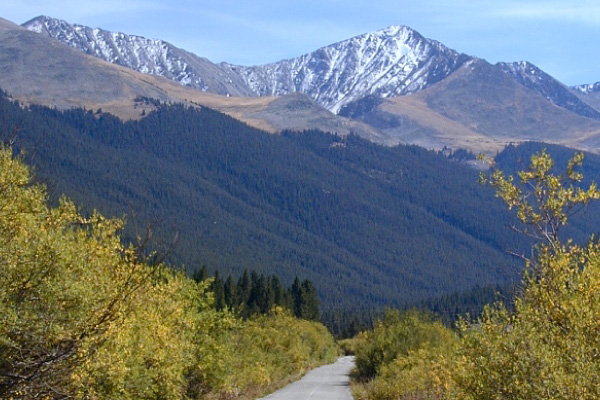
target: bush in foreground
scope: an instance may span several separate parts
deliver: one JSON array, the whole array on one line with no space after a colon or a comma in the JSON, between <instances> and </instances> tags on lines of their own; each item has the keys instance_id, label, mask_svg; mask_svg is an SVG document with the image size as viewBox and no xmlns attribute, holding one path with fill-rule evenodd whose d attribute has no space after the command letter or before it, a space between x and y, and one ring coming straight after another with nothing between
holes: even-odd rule
<instances>
[{"instance_id":1,"label":"bush in foreground","mask_svg":"<svg viewBox=\"0 0 600 400\"><path fill-rule=\"evenodd\" d=\"M452 339L451 335L440 343L419 340L424 337L422 328L412 328L412 334L393 328L375 328L373 333L365 334L375 345L367 345L380 351L371 351L365 371L376 377L362 385L357 385L355 392L360 399L561 399L600 399L600 244L592 239L586 247L559 241L559 231L569 217L600 196L595 184L584 190L573 186L583 178L575 169L581 165L584 155L578 154L568 163L565 175L554 175L552 159L544 151L533 156L529 170L519 173L521 184L517 185L511 177L507 178L499 171L494 171L490 182L510 208L516 208L518 219L525 225L518 229L543 241L536 249L536 256L527 260L522 293L515 301L513 312L499 304L488 306L476 323L462 322L459 327L459 339ZM401 353L385 351L398 341L409 344L409 350ZM407 342L403 338L408 335L416 336ZM383 338L376 338L379 331Z\"/></svg>"},{"instance_id":2,"label":"bush in foreground","mask_svg":"<svg viewBox=\"0 0 600 400\"><path fill-rule=\"evenodd\" d=\"M28 169L20 160L12 158L11 149L1 148L0 153L0 398L168 399L235 398L250 390L260 393L288 375L296 375L317 364L335 357L336 348L332 337L323 326L314 322L300 321L282 312L246 321L238 320L230 311L216 311L209 281L198 283L183 274L163 266L150 266L139 260L136 249L122 244L118 233L124 223L120 220L108 220L97 214L87 217L80 215L71 201L62 198L57 208L48 207L44 186L32 183Z\"/></svg>"}]
</instances>

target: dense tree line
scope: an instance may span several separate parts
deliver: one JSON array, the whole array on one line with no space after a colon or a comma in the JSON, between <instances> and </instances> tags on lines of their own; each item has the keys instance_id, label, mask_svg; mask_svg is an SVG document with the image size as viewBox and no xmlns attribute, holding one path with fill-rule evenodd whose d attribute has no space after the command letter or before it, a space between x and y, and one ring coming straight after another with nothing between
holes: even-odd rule
<instances>
[{"instance_id":1,"label":"dense tree line","mask_svg":"<svg viewBox=\"0 0 600 400\"><path fill-rule=\"evenodd\" d=\"M501 302L508 307L512 307L512 301L520 289L520 284L508 284L506 285L493 285L482 287L477 286L467 291L447 294L431 298L410 307L425 312L430 312L438 318L448 327L453 327L459 319L475 319L483 312L486 305Z\"/></svg>"},{"instance_id":2,"label":"dense tree line","mask_svg":"<svg viewBox=\"0 0 600 400\"><path fill-rule=\"evenodd\" d=\"M95 207L107 216L126 217L125 237L134 242L145 226L152 226L153 250L169 254L168 263L185 266L190 275L205 264L225 275L239 276L247 268L269 277L275 272L287 288L296 276L312 281L320 297L322 318L329 325L351 324L353 311L362 314L354 323L355 327L369 320L374 310L390 305L404 308L430 298L519 279L519 263L505 251L528 249L528 242L514 236L508 226L512 217L493 196L477 185L477 172L439 154L414 146L382 147L352 135L345 137L313 131L272 135L253 129L229 117L206 108L194 109L179 105L162 105L139 121L123 122L108 114L78 109L62 111L34 105L25 107L0 97L0 130L9 134L17 129L15 151L24 150L28 161L35 166L38 178L47 181L53 202L65 192L89 214Z\"/></svg>"},{"instance_id":3,"label":"dense tree line","mask_svg":"<svg viewBox=\"0 0 600 400\"><path fill-rule=\"evenodd\" d=\"M473 321L479 317L487 305L501 302L509 309L513 309L513 300L522 288L520 284L507 284L503 285L477 286L468 290L435 296L419 302L411 303L403 307L394 308L403 312L419 312L434 318L449 328L455 327L456 323L462 319ZM330 330L338 339L351 338L364 331L372 330L378 320L384 317L386 309L359 309L353 310L340 310L328 311L322 317Z\"/></svg>"},{"instance_id":4,"label":"dense tree line","mask_svg":"<svg viewBox=\"0 0 600 400\"><path fill-rule=\"evenodd\" d=\"M288 310L298 318L315 321L320 320L319 301L317 292L312 282L308 280L301 281L297 276L289 287L284 287L277 275L266 276L255 271L249 273L246 269L236 281L231 274L226 278L221 276L217 270L213 277L209 276L207 267L203 266L202 268L194 272L192 278L198 282L211 278L211 288L215 297L215 305L218 310L228 309L234 311L244 318L248 318L255 315L268 314L277 306Z\"/></svg>"}]
</instances>

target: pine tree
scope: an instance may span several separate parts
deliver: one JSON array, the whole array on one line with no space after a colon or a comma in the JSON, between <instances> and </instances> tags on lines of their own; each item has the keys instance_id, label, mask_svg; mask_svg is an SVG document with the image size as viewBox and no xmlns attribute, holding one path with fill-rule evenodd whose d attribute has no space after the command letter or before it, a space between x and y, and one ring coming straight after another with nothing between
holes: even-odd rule
<instances>
[{"instance_id":1,"label":"pine tree","mask_svg":"<svg viewBox=\"0 0 600 400\"><path fill-rule=\"evenodd\" d=\"M277 275L272 275L270 279L270 287L273 298L272 302L275 305L281 306L285 308L287 306L284 292L283 287Z\"/></svg>"},{"instance_id":2,"label":"pine tree","mask_svg":"<svg viewBox=\"0 0 600 400\"><path fill-rule=\"evenodd\" d=\"M223 281L220 276L218 270L215 273L214 279L212 283L212 289L214 294L215 304L216 309L220 311L225 309L226 305L224 287Z\"/></svg>"},{"instance_id":3,"label":"pine tree","mask_svg":"<svg viewBox=\"0 0 600 400\"><path fill-rule=\"evenodd\" d=\"M302 292L301 285L300 281L298 277L296 277L290 289L291 296L292 300L292 307L293 305L292 311L296 317L301 318L302 314Z\"/></svg>"},{"instance_id":4,"label":"pine tree","mask_svg":"<svg viewBox=\"0 0 600 400\"><path fill-rule=\"evenodd\" d=\"M208 277L208 271L206 265L201 265L203 266L199 269L194 270L192 277L196 282L201 282L207 279Z\"/></svg>"},{"instance_id":5,"label":"pine tree","mask_svg":"<svg viewBox=\"0 0 600 400\"><path fill-rule=\"evenodd\" d=\"M304 280L301 285L301 293L302 299L301 310L301 318L309 320L319 320L319 301L317 292L312 282L308 280Z\"/></svg>"},{"instance_id":6,"label":"pine tree","mask_svg":"<svg viewBox=\"0 0 600 400\"><path fill-rule=\"evenodd\" d=\"M241 305L247 304L249 297L250 297L251 283L248 271L249 270L245 269L237 284L238 288L239 301Z\"/></svg>"},{"instance_id":7,"label":"pine tree","mask_svg":"<svg viewBox=\"0 0 600 400\"><path fill-rule=\"evenodd\" d=\"M237 309L239 306L239 299L237 291L237 286L233 283L233 278L230 274L224 284L224 296L225 304L231 309Z\"/></svg>"}]
</instances>

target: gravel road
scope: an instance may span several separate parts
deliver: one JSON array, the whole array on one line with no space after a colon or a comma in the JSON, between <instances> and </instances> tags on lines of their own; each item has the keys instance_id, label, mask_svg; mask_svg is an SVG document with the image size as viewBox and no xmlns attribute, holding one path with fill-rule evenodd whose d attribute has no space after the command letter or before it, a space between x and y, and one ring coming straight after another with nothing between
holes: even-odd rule
<instances>
[{"instance_id":1,"label":"gravel road","mask_svg":"<svg viewBox=\"0 0 600 400\"><path fill-rule=\"evenodd\" d=\"M303 378L268 396L263 398L265 400L351 400L353 399L349 385L349 373L354 365L354 357L347 356L339 358L334 364L326 365L313 370L307 373Z\"/></svg>"}]
</instances>

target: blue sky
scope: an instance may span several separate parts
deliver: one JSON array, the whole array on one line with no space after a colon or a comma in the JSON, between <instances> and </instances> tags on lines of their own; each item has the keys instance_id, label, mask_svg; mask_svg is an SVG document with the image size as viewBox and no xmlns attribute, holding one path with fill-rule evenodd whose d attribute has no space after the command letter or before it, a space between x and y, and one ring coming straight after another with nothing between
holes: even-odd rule
<instances>
[{"instance_id":1,"label":"blue sky","mask_svg":"<svg viewBox=\"0 0 600 400\"><path fill-rule=\"evenodd\" d=\"M297 56L335 42L392 25L407 25L429 38L437 40L458 51L486 59L491 62L528 60L568 85L600 82L600 0L505 0L450 0L381 0L362 1L346 0L259 0L198 0L94 0L1 0L0 17L20 24L38 15L46 15L85 25L165 40L214 62L226 61L234 64L257 65Z\"/></svg>"}]
</instances>

